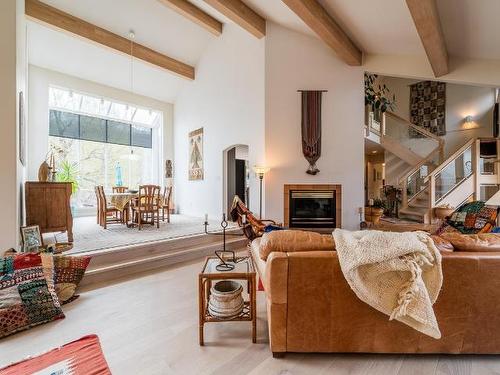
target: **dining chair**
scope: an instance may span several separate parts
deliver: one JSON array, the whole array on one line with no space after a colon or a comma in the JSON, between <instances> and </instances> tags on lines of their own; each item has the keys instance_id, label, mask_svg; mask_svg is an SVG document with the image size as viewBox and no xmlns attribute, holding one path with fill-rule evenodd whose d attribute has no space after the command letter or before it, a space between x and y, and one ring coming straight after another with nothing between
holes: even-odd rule
<instances>
[{"instance_id":1,"label":"dining chair","mask_svg":"<svg viewBox=\"0 0 500 375\"><path fill-rule=\"evenodd\" d=\"M165 221L165 210L167 213L167 222L170 223L170 205L172 190L172 186L168 187L164 187L163 195L162 198L160 202L160 208L162 211L162 221Z\"/></svg>"},{"instance_id":2,"label":"dining chair","mask_svg":"<svg viewBox=\"0 0 500 375\"><path fill-rule=\"evenodd\" d=\"M156 225L159 229L160 191L160 187L157 185L140 185L139 188L139 195L137 203L132 209L134 213L134 219L138 225L139 230L143 229L142 228L142 224L145 223L155 225L155 217L156 219ZM147 221L149 217L151 220Z\"/></svg>"},{"instance_id":3,"label":"dining chair","mask_svg":"<svg viewBox=\"0 0 500 375\"><path fill-rule=\"evenodd\" d=\"M100 225L105 229L107 229L107 224L116 223L120 223L120 224L124 223L123 216L124 215L120 215L120 211L115 207L107 202L106 195L105 195L103 186L97 186L99 196L100 208Z\"/></svg>"},{"instance_id":4,"label":"dining chair","mask_svg":"<svg viewBox=\"0 0 500 375\"><path fill-rule=\"evenodd\" d=\"M95 186L94 191L95 189L96 199L96 210L97 224L101 224L101 204L100 199L99 186Z\"/></svg>"},{"instance_id":5,"label":"dining chair","mask_svg":"<svg viewBox=\"0 0 500 375\"><path fill-rule=\"evenodd\" d=\"M128 187L122 186L113 186L112 188L112 192L115 193L126 193L128 191Z\"/></svg>"}]
</instances>

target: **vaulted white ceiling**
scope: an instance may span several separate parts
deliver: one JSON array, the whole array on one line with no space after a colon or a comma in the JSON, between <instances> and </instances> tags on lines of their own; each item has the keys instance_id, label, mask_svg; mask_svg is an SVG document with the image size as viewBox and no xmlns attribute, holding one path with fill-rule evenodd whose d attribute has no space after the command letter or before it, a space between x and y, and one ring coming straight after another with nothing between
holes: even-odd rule
<instances>
[{"instance_id":1,"label":"vaulted white ceiling","mask_svg":"<svg viewBox=\"0 0 500 375\"><path fill-rule=\"evenodd\" d=\"M50 5L123 36L127 37L130 28L135 31L137 42L188 64L196 66L204 52L217 37L155 0L42 0ZM425 53L406 4L405 0L319 0L363 51L370 54L424 56ZM131 86L130 71L130 58L85 40L49 28L30 21L28 25L28 49L30 63L130 91ZM438 7L448 51L451 56L479 59L500 59L500 23L496 20L500 12L500 0L437 0ZM166 71L135 60L134 65L134 92L172 103L186 81ZM270 21L308 35L315 35L281 0L244 0L246 4ZM189 0L222 22L227 23L231 21L206 4L203 0Z\"/></svg>"}]
</instances>

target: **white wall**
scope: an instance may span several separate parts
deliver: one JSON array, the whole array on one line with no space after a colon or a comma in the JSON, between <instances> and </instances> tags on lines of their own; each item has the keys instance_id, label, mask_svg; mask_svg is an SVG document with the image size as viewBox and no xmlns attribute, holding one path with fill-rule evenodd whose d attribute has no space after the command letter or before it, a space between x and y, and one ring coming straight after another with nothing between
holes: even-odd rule
<instances>
[{"instance_id":1,"label":"white wall","mask_svg":"<svg viewBox=\"0 0 500 375\"><path fill-rule=\"evenodd\" d=\"M176 204L180 212L184 214L200 216L207 212L211 217L220 218L223 211L223 150L235 144L249 145L249 165L264 164L264 158L264 40L259 40L240 28L232 24L226 24L222 35L210 44L197 66L197 76L195 81L187 83L175 102L174 121L175 156L174 169L175 190L177 195ZM188 144L188 132L204 127L204 181L188 181L189 148ZM258 213L258 180L252 175L250 190L250 208Z\"/></svg>"},{"instance_id":2,"label":"white wall","mask_svg":"<svg viewBox=\"0 0 500 375\"><path fill-rule=\"evenodd\" d=\"M495 100L494 89L487 87L447 83L446 92L446 135L442 137L445 141L445 157L451 154L470 139L476 137L485 137L492 136L492 110ZM383 81L396 96L397 105L394 112L400 116L409 120L409 107L410 85L420 81L420 80L391 77L385 76ZM472 115L474 120L470 128L464 124L464 118L468 115Z\"/></svg>"},{"instance_id":3,"label":"white wall","mask_svg":"<svg viewBox=\"0 0 500 375\"><path fill-rule=\"evenodd\" d=\"M19 241L19 228L22 218L20 214L23 178L23 169L18 158L18 143L17 139L18 119L18 92L25 91L25 79L26 71L24 1L20 0L5 0L0 2L0 48L1 52L0 57L0 111L1 126L0 153L0 169L1 173L0 186L0 193L2 197L2 214L0 218L0 249L4 250L11 247L17 248Z\"/></svg>"},{"instance_id":4,"label":"white wall","mask_svg":"<svg viewBox=\"0 0 500 375\"><path fill-rule=\"evenodd\" d=\"M305 36L275 24L268 22L266 41L266 161L271 170L266 177L266 217L283 221L283 185L291 183L330 183L342 185L342 227L350 229L359 228L359 219L358 208L364 206L364 148L363 125L364 120L363 93L363 79L364 69L360 67L349 67L335 56L332 51L316 38ZM323 94L322 129L322 155L317 163L320 173L314 177L305 173L308 164L302 154L301 141L301 110L299 89L325 89L329 91Z\"/></svg>"},{"instance_id":5,"label":"white wall","mask_svg":"<svg viewBox=\"0 0 500 375\"><path fill-rule=\"evenodd\" d=\"M163 112L163 154L164 159L173 159L173 105L126 91L114 88L42 68L30 64L29 69L29 95L30 99L28 132L29 136L28 145L28 167L27 176L29 180L37 180L39 166L43 161L48 151L49 115L49 86L54 85L104 97ZM159 176L165 176L162 171Z\"/></svg>"}]
</instances>

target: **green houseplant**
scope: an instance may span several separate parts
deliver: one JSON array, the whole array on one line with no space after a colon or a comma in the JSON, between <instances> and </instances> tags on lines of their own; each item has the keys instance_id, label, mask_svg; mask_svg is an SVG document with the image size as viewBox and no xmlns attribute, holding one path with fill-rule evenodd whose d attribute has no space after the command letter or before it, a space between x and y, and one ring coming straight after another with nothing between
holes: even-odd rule
<instances>
[{"instance_id":1,"label":"green houseplant","mask_svg":"<svg viewBox=\"0 0 500 375\"><path fill-rule=\"evenodd\" d=\"M72 191L73 193L77 192L79 188L79 184L77 179L78 171L76 163L71 163L65 159L61 164L61 165L56 174L56 182L68 182L72 183Z\"/></svg>"},{"instance_id":2,"label":"green houseplant","mask_svg":"<svg viewBox=\"0 0 500 375\"><path fill-rule=\"evenodd\" d=\"M364 77L365 97L365 106L368 106L374 114L374 119L380 123L381 115L388 110L394 111L396 104L396 98L394 93L391 94L390 89L384 84L377 83L378 75L374 74L365 73Z\"/></svg>"}]
</instances>

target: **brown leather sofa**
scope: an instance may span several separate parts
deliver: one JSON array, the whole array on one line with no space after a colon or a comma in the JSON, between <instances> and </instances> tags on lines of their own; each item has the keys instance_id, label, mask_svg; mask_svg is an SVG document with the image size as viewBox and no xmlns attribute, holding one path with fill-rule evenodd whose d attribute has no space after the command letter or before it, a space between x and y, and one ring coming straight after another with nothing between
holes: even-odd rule
<instances>
[{"instance_id":1,"label":"brown leather sofa","mask_svg":"<svg viewBox=\"0 0 500 375\"><path fill-rule=\"evenodd\" d=\"M420 333L398 321L389 321L388 317L359 300L345 280L335 251L272 252L265 262L259 255L260 237L252 242L251 252L265 289L270 341L273 356L278 357L287 352L355 352L378 353L461 353L500 354L500 252L474 251L453 251L453 246L448 241L441 241L444 280L442 289L434 308L442 335L441 339L437 340Z\"/></svg>"}]
</instances>

